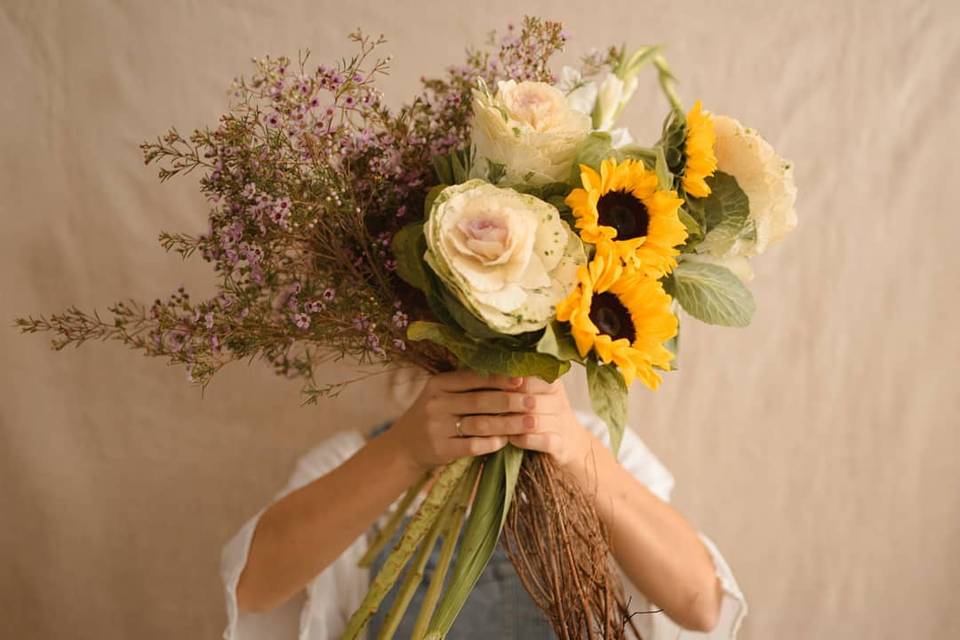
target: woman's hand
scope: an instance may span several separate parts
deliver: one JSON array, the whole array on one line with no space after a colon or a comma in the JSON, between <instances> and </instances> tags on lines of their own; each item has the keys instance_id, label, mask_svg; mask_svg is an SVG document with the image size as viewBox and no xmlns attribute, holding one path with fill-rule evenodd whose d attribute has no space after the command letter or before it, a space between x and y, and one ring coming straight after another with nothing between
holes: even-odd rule
<instances>
[{"instance_id":1,"label":"woman's hand","mask_svg":"<svg viewBox=\"0 0 960 640\"><path fill-rule=\"evenodd\" d=\"M509 442L517 447L544 452L554 457L559 465L567 467L582 461L590 450L592 436L576 419L560 382L548 383L536 378L510 378L502 376L484 376L467 370L434 375L414 403L382 437L390 437L413 464L423 471L461 457L481 455L497 451Z\"/></svg>"},{"instance_id":2,"label":"woman's hand","mask_svg":"<svg viewBox=\"0 0 960 640\"><path fill-rule=\"evenodd\" d=\"M534 395L536 406L530 415L524 418L526 428L523 432L509 433L509 442L519 448L546 453L551 456L559 466L573 472L575 477L579 477L578 469L584 463L592 449L595 439L592 435L578 420L570 404L563 384L558 380L550 384L537 378L526 378L520 387L520 391Z\"/></svg>"},{"instance_id":3,"label":"woman's hand","mask_svg":"<svg viewBox=\"0 0 960 640\"><path fill-rule=\"evenodd\" d=\"M497 451L507 444L506 434L489 432L471 431L470 425L479 415L505 413L520 415L527 410L526 394L519 391L524 379L499 376L487 376L464 370L433 375L411 407L380 437L390 440L397 451L403 454L408 463L422 472L466 456L477 456Z\"/></svg>"}]
</instances>

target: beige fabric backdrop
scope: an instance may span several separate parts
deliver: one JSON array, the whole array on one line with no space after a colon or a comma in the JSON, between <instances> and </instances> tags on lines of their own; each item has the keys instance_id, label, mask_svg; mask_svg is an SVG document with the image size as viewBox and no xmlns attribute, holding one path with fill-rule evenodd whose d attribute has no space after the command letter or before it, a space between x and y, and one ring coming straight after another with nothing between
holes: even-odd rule
<instances>
[{"instance_id":1,"label":"beige fabric backdrop","mask_svg":"<svg viewBox=\"0 0 960 640\"><path fill-rule=\"evenodd\" d=\"M202 231L205 209L190 178L162 186L140 162L137 144L174 124L182 130L213 122L225 104L224 88L252 56L311 47L318 62L350 51L343 35L357 24L389 36L396 63L383 88L396 104L410 94L418 77L461 59L461 49L524 11L563 19L572 35L570 59L595 44L665 42L685 96L758 127L796 166L801 224L795 234L756 263L757 318L747 331L686 324L681 370L656 395L638 389L632 399L632 423L678 477L677 503L723 548L752 604L743 638L960 638L960 464L958 296L960 218L955 212L960 101L960 22L955 2L645 2L567 3L488 1L473 3L193 2L4 0L0 4L0 149L0 316L0 571L0 634L10 638L217 638L224 622L217 569L220 544L282 484L296 456L335 429L364 426L395 411L378 385L358 388L323 409L298 407L298 388L259 366L235 366L212 384L203 399L178 371L111 345L53 354L40 337L19 337L10 326L14 314L55 311L71 304L101 308L128 293L148 300L185 282L200 294L210 290L207 266L164 255L155 242L158 229ZM653 137L664 109L651 77L627 115L640 135Z\"/></svg>"}]
</instances>

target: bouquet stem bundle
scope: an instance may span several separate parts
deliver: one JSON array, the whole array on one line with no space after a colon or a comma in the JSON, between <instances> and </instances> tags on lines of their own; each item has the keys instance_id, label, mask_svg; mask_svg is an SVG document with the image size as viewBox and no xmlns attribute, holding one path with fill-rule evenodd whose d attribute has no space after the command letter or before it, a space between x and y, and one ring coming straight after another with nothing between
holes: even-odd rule
<instances>
[{"instance_id":1,"label":"bouquet stem bundle","mask_svg":"<svg viewBox=\"0 0 960 640\"><path fill-rule=\"evenodd\" d=\"M361 607L353 614L343 638L357 638L412 558L377 639L386 640L394 635L424 575L424 566L442 536L439 559L415 623L412 638L435 640L446 636L494 549L502 529L505 549L525 588L549 620L559 638L617 639L626 637L627 628L640 638L628 612L619 575L612 563L607 535L588 495L546 456L508 448L482 459L461 459L444 468L376 577ZM360 563L367 566L393 536L416 495L424 488L425 478L405 494ZM442 591L459 542L450 588ZM460 536L468 508L471 512L461 541Z\"/></svg>"},{"instance_id":2,"label":"bouquet stem bundle","mask_svg":"<svg viewBox=\"0 0 960 640\"><path fill-rule=\"evenodd\" d=\"M597 514L589 495L560 471L548 456L532 453L525 456L517 486L517 497L508 516L503 539L506 550L526 590L549 619L559 639L591 638L624 638L629 629L635 638L641 638L628 611L619 574L611 559L608 534Z\"/></svg>"},{"instance_id":3,"label":"bouquet stem bundle","mask_svg":"<svg viewBox=\"0 0 960 640\"><path fill-rule=\"evenodd\" d=\"M433 487L416 514L405 529L403 534L396 546L373 581L362 603L350 620L343 636L345 639L358 637L398 578L403 569L419 547L426 549L426 553L420 553L424 561L436 540L435 532L439 532L437 525L450 510L452 504L451 497L468 474L468 470L478 463L469 458L462 458L443 468L438 475ZM396 601L400 608L400 618L406 607L401 598ZM426 538L427 544L422 544Z\"/></svg>"}]
</instances>

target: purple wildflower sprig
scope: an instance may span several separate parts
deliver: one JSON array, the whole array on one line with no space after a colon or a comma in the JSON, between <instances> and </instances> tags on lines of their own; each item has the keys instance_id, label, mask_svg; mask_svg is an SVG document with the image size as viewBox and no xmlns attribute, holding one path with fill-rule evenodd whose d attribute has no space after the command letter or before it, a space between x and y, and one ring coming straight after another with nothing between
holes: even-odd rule
<instances>
[{"instance_id":1,"label":"purple wildflower sprig","mask_svg":"<svg viewBox=\"0 0 960 640\"><path fill-rule=\"evenodd\" d=\"M423 80L423 92L395 114L385 107L374 82L389 70L389 57L376 56L384 38L352 33L357 53L332 65L308 68L309 52L296 59L267 56L255 59L251 77L235 79L230 89L230 108L214 128L200 129L185 137L175 129L141 146L145 163L158 165L160 181L198 171L200 188L209 205L208 228L204 233L160 233L160 245L186 258L197 255L212 265L219 279L215 297L195 302L183 288L147 306L128 300L109 307L112 318L71 308L62 313L16 320L22 332L53 332L52 346L58 349L92 340L117 340L146 354L186 366L191 380L204 385L228 362L259 357L270 363L278 374L305 380L308 401L337 392L342 384L320 385L313 377L318 363L346 357L361 364L412 365L436 372L453 366L452 354L431 342L407 342L406 327L412 320L432 318L423 296L398 278L390 244L397 230L421 217L425 195L437 180L432 168L434 159L470 145L471 91L479 77L491 84L501 79L553 81L547 61L566 41L559 24L528 17L519 30L512 28L488 50L469 51L465 65L450 68L444 77Z\"/></svg>"}]
</instances>

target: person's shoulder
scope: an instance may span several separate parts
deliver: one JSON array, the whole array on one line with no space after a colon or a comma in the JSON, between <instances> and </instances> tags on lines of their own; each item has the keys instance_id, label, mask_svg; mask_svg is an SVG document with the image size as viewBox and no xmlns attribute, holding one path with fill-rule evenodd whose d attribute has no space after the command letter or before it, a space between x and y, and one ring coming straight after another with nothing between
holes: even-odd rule
<instances>
[{"instance_id":1,"label":"person's shoulder","mask_svg":"<svg viewBox=\"0 0 960 640\"><path fill-rule=\"evenodd\" d=\"M365 444L365 436L357 430L345 430L330 435L300 457L297 462L289 484L296 486L301 486L331 471L347 460Z\"/></svg>"},{"instance_id":2,"label":"person's shoulder","mask_svg":"<svg viewBox=\"0 0 960 640\"><path fill-rule=\"evenodd\" d=\"M301 457L298 462L318 469L326 469L335 467L350 457L364 445L365 437L361 432L354 430L345 430L333 434L325 438Z\"/></svg>"},{"instance_id":3,"label":"person's shoulder","mask_svg":"<svg viewBox=\"0 0 960 640\"><path fill-rule=\"evenodd\" d=\"M627 425L624 430L617 457L620 463L658 497L668 502L674 486L674 478L671 472L647 446L636 432ZM576 411L577 419L606 446L610 447L609 430L605 422L592 412Z\"/></svg>"}]
</instances>

